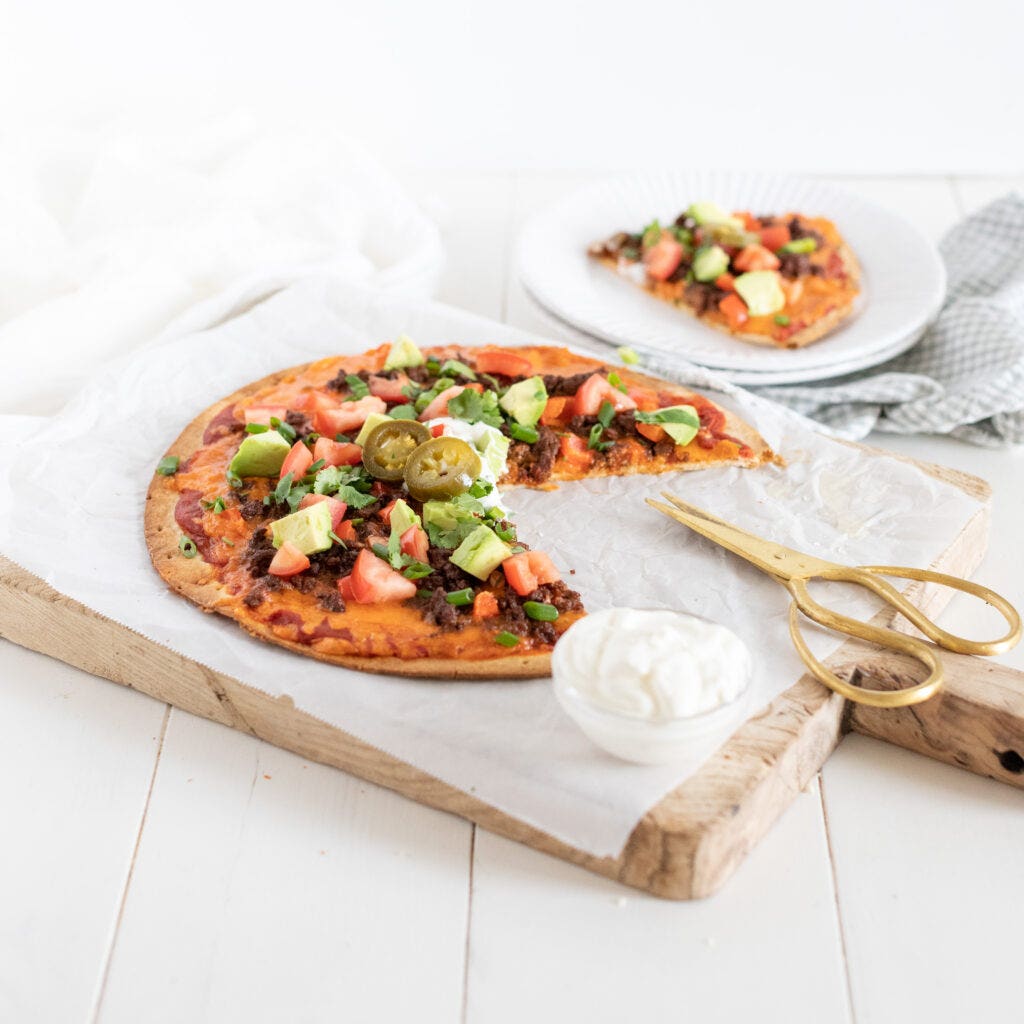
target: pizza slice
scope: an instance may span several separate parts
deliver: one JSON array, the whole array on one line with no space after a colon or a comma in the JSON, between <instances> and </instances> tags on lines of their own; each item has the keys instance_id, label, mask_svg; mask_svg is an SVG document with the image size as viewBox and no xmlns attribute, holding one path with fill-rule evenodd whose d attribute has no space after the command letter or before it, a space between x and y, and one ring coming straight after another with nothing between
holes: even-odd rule
<instances>
[{"instance_id":1,"label":"pizza slice","mask_svg":"<svg viewBox=\"0 0 1024 1024\"><path fill-rule=\"evenodd\" d=\"M662 300L745 342L798 349L824 337L850 316L859 288L860 271L856 258L831 221L794 212L776 215L729 214L713 203L703 202L693 204L668 227L654 221L638 233L620 232L590 247L589 255Z\"/></svg>"},{"instance_id":2,"label":"pizza slice","mask_svg":"<svg viewBox=\"0 0 1024 1024\"><path fill-rule=\"evenodd\" d=\"M563 581L556 552L539 549L518 535L502 489L516 485L536 487L598 475L648 473L731 464L755 467L775 457L756 431L706 398L684 388L554 347L418 349L408 338L355 357L335 357L280 372L243 388L199 415L180 435L158 468L148 493L145 521L147 543L155 568L172 588L207 611L230 616L255 636L309 656L354 668L424 677L496 678L545 676L557 636L584 613L580 596Z\"/></svg>"}]
</instances>

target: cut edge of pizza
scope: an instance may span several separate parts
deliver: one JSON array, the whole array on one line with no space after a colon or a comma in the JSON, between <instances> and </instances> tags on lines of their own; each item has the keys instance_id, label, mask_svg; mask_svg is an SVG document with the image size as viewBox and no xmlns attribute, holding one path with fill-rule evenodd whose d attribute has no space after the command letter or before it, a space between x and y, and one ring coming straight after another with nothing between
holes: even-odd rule
<instances>
[{"instance_id":1,"label":"cut edge of pizza","mask_svg":"<svg viewBox=\"0 0 1024 1024\"><path fill-rule=\"evenodd\" d=\"M622 231L592 245L587 253L601 264L656 297L721 332L748 343L788 349L800 348L826 337L852 314L860 288L860 268L854 253L830 220L794 212L776 215L729 214L713 202L694 203L666 227L655 220L636 233Z\"/></svg>"},{"instance_id":2,"label":"cut edge of pizza","mask_svg":"<svg viewBox=\"0 0 1024 1024\"><path fill-rule=\"evenodd\" d=\"M407 337L357 356L335 357L281 371L242 388L199 414L171 444L146 494L145 537L154 566L169 587L206 611L231 617L254 636L307 656L353 669L426 678L525 678L549 675L551 651L560 634L584 614L582 602L556 568L557 554L535 550L518 535L500 493L503 486L543 487L593 476L699 469L717 465L757 466L777 459L759 433L739 418L689 389L552 346L418 349Z\"/></svg>"}]
</instances>

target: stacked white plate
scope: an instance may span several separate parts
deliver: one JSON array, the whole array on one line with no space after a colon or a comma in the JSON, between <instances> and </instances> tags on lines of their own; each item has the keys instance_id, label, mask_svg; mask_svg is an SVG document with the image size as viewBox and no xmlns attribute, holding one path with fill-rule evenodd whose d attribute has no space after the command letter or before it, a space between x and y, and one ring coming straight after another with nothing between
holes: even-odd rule
<instances>
[{"instance_id":1,"label":"stacked white plate","mask_svg":"<svg viewBox=\"0 0 1024 1024\"><path fill-rule=\"evenodd\" d=\"M902 217L846 191L823 182L750 173L681 171L624 175L581 189L536 214L525 226L519 240L518 259L520 278L531 297L558 320L612 345L637 347L716 369L733 382L750 385L804 382L834 377L881 363L911 348L937 313L945 294L945 269L934 246ZM802 349L789 350L741 342L656 299L587 256L588 245L623 230L635 232L655 218L668 225L692 202L713 201L725 208L763 214L793 211L832 219L860 262L863 286L852 317L827 337Z\"/></svg>"}]
</instances>

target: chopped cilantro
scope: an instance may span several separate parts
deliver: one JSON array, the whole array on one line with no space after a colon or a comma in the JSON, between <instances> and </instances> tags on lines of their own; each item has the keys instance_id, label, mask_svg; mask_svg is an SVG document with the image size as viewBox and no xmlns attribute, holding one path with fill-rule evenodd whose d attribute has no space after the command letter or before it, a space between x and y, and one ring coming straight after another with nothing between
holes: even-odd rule
<instances>
[{"instance_id":1,"label":"chopped cilantro","mask_svg":"<svg viewBox=\"0 0 1024 1024\"><path fill-rule=\"evenodd\" d=\"M487 390L482 394L468 388L448 401L448 415L471 423L481 422L493 427L500 427L504 421L498 406L498 395L493 391Z\"/></svg>"},{"instance_id":2,"label":"chopped cilantro","mask_svg":"<svg viewBox=\"0 0 1024 1024\"><path fill-rule=\"evenodd\" d=\"M285 502L287 498L293 482L294 474L290 472L279 481L272 494L274 501L281 503Z\"/></svg>"},{"instance_id":3,"label":"chopped cilantro","mask_svg":"<svg viewBox=\"0 0 1024 1024\"><path fill-rule=\"evenodd\" d=\"M627 389L618 373L613 371L608 374L608 382L613 387L624 393L627 393Z\"/></svg>"},{"instance_id":4,"label":"chopped cilantro","mask_svg":"<svg viewBox=\"0 0 1024 1024\"><path fill-rule=\"evenodd\" d=\"M539 433L535 427L522 425L518 423L512 422L509 425L509 433L512 438L531 444L536 442L539 437Z\"/></svg>"},{"instance_id":5,"label":"chopped cilantro","mask_svg":"<svg viewBox=\"0 0 1024 1024\"><path fill-rule=\"evenodd\" d=\"M466 363L453 359L449 359L441 366L439 371L441 375L447 376L460 377L473 381L477 381L477 374Z\"/></svg>"},{"instance_id":6,"label":"chopped cilantro","mask_svg":"<svg viewBox=\"0 0 1024 1024\"><path fill-rule=\"evenodd\" d=\"M227 507L223 498L219 496L212 501L201 500L200 503L204 509L211 510L218 515L224 512Z\"/></svg>"},{"instance_id":7,"label":"chopped cilantro","mask_svg":"<svg viewBox=\"0 0 1024 1024\"><path fill-rule=\"evenodd\" d=\"M487 481L482 479L478 479L473 484L468 491L471 496L478 499L490 494L494 485Z\"/></svg>"},{"instance_id":8,"label":"chopped cilantro","mask_svg":"<svg viewBox=\"0 0 1024 1024\"><path fill-rule=\"evenodd\" d=\"M178 470L180 462L180 457L176 456L166 456L160 460L156 469L156 473L166 476L174 475Z\"/></svg>"},{"instance_id":9,"label":"chopped cilantro","mask_svg":"<svg viewBox=\"0 0 1024 1024\"><path fill-rule=\"evenodd\" d=\"M416 412L413 406L409 404L401 404L391 407L388 411L388 415L394 419L399 419L412 420L416 419Z\"/></svg>"},{"instance_id":10,"label":"chopped cilantro","mask_svg":"<svg viewBox=\"0 0 1024 1024\"><path fill-rule=\"evenodd\" d=\"M432 574L433 570L430 565L417 561L412 561L412 563L405 568L401 574L406 578L412 580L422 579Z\"/></svg>"}]
</instances>

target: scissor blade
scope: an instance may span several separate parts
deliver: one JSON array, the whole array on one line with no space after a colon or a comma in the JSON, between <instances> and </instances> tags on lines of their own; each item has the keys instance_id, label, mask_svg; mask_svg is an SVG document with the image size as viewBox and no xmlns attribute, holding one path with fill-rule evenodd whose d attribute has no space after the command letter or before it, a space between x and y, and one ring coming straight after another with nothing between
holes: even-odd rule
<instances>
[{"instance_id":1,"label":"scissor blade","mask_svg":"<svg viewBox=\"0 0 1024 1024\"><path fill-rule=\"evenodd\" d=\"M754 535L668 493L662 492L671 506L647 498L647 503L659 511L745 559L763 571L781 579L807 578L835 568L833 564Z\"/></svg>"}]
</instances>

